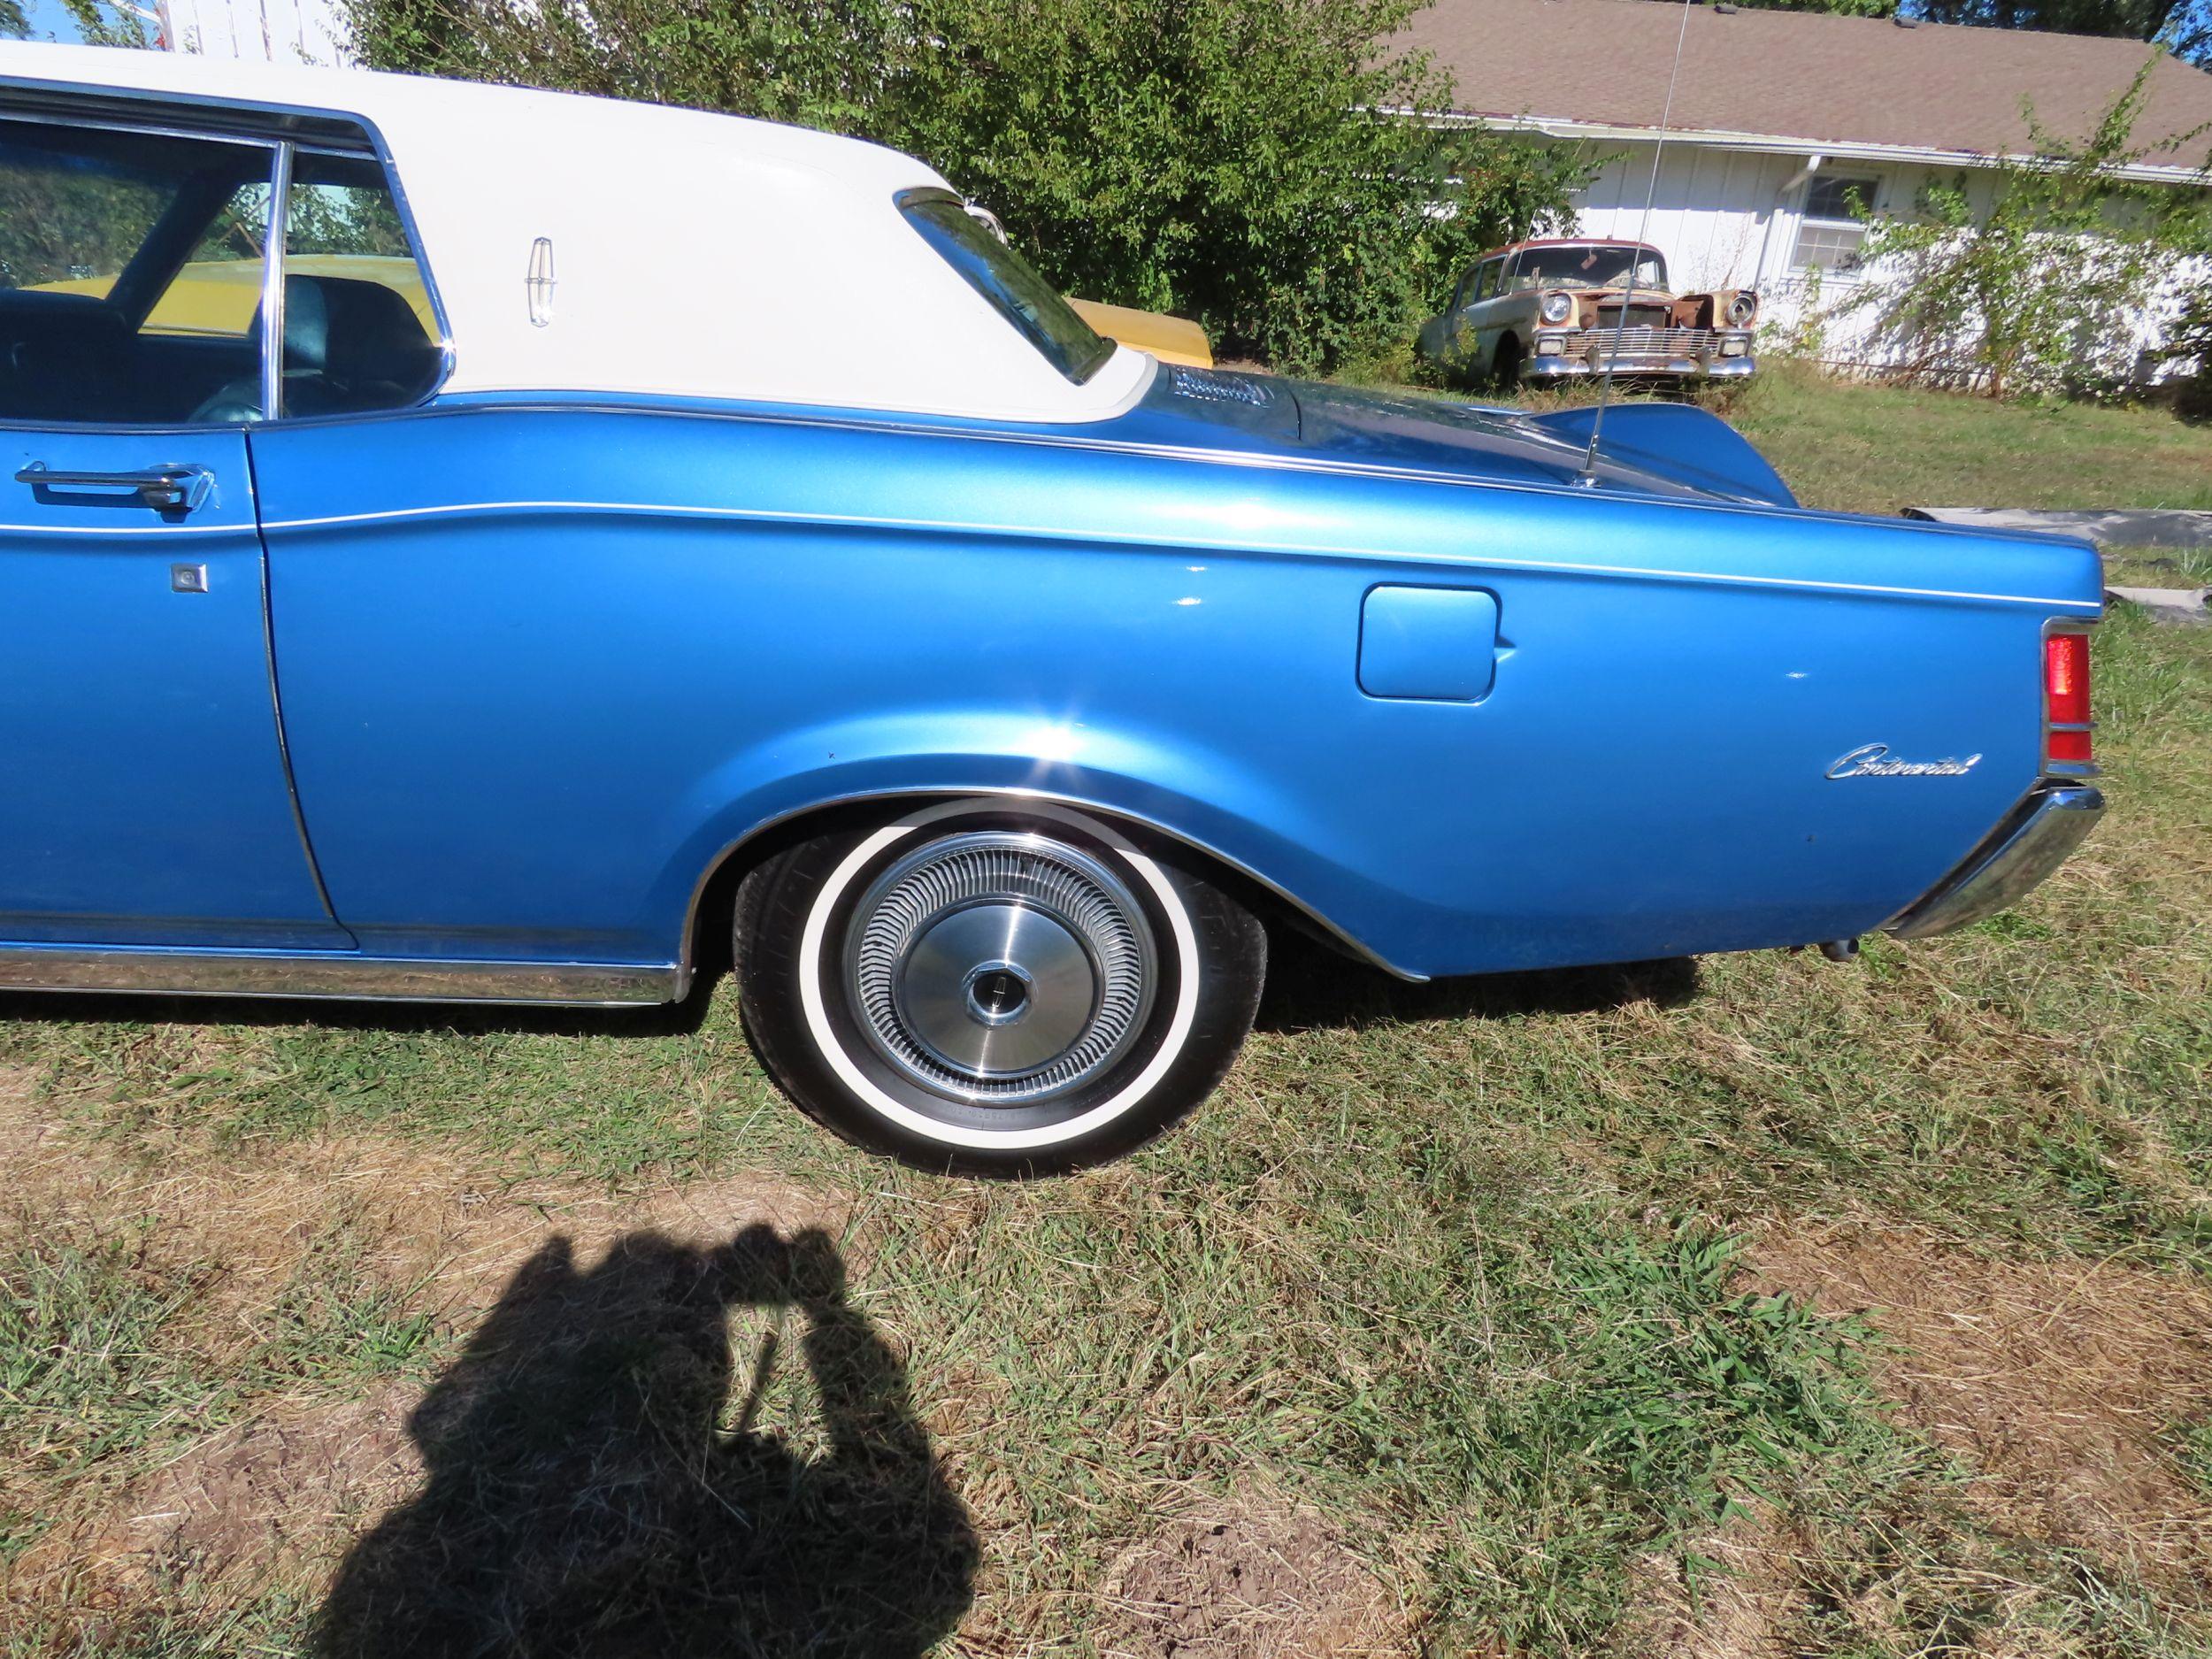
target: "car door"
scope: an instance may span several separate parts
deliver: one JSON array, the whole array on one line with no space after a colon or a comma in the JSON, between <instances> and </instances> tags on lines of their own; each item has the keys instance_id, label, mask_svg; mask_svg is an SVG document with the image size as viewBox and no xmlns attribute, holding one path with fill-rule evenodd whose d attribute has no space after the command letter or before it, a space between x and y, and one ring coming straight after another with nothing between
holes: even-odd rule
<instances>
[{"instance_id":1,"label":"car door","mask_svg":"<svg viewBox=\"0 0 2212 1659\"><path fill-rule=\"evenodd\" d=\"M349 947L325 904L294 807L272 677L254 483L242 426L205 413L231 388L259 382L260 242L255 221L267 213L274 147L13 114L0 118L0 944L275 948Z\"/></svg>"},{"instance_id":2,"label":"car door","mask_svg":"<svg viewBox=\"0 0 2212 1659\"><path fill-rule=\"evenodd\" d=\"M1463 316L1470 362L1480 373L1491 371L1504 324L1509 320L1502 297L1510 294L1509 275L1514 261L1509 257L1485 262L1480 287Z\"/></svg>"}]
</instances>

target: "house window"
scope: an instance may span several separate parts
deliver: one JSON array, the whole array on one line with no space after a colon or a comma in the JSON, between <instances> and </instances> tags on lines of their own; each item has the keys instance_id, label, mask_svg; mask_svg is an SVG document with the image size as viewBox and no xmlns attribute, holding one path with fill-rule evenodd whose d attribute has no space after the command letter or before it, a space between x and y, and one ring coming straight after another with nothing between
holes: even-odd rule
<instances>
[{"instance_id":1,"label":"house window","mask_svg":"<svg viewBox=\"0 0 2212 1659\"><path fill-rule=\"evenodd\" d=\"M1863 176L1824 175L1813 180L1808 192L1792 261L1794 268L1849 271L1857 265L1865 234L1864 214L1873 207L1878 180Z\"/></svg>"}]
</instances>

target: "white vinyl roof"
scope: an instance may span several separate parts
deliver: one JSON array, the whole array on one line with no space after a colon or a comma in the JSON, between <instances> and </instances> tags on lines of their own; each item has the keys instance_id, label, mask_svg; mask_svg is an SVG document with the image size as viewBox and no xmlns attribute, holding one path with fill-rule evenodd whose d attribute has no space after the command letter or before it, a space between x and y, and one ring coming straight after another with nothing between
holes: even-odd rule
<instances>
[{"instance_id":1,"label":"white vinyl roof","mask_svg":"<svg viewBox=\"0 0 2212 1659\"><path fill-rule=\"evenodd\" d=\"M923 163L864 142L733 117L601 99L351 70L224 61L155 51L0 42L0 110L9 102L7 82L47 82L107 95L136 93L345 116L370 125L388 149L453 334L452 391L585 391L726 398L1055 422L1097 419L1125 410L1143 393L1156 365L1148 356L1123 346L1082 385L1071 384L913 230L894 204L899 191L948 184ZM538 239L550 240L557 285L549 325L533 324L526 283Z\"/></svg>"}]
</instances>

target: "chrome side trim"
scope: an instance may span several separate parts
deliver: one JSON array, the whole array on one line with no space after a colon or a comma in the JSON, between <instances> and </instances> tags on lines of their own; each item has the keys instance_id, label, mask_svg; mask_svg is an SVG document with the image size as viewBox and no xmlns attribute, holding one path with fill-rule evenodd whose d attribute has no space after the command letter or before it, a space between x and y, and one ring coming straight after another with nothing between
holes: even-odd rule
<instances>
[{"instance_id":1,"label":"chrome side trim","mask_svg":"<svg viewBox=\"0 0 2212 1659\"><path fill-rule=\"evenodd\" d=\"M1883 931L1902 939L1925 938L1954 931L2013 906L2056 870L2093 828L2104 809L2103 795L2094 787L2048 780L2038 785L1985 841L1928 894L1883 926Z\"/></svg>"},{"instance_id":2,"label":"chrome side trim","mask_svg":"<svg viewBox=\"0 0 2212 1659\"><path fill-rule=\"evenodd\" d=\"M950 535L990 535L1019 540L1182 549L1198 545L1189 538L1126 531L1076 531L1059 526L795 511L566 499L540 499L459 503L287 519L265 519L264 534L476 515L557 517L611 516L801 526L844 529L889 529ZM1469 568L1511 568L1570 574L1776 588L1796 591L1868 595L2056 607L2089 603L2050 597L1768 576L1749 572L1710 572L1480 555L1336 544L1271 542L1248 537L1208 541L1208 549L1246 554L1447 565Z\"/></svg>"},{"instance_id":3,"label":"chrome side trim","mask_svg":"<svg viewBox=\"0 0 2212 1659\"><path fill-rule=\"evenodd\" d=\"M366 957L334 954L227 952L127 948L0 946L0 991L90 991L190 995L626 1006L680 1001L689 988L690 971L682 964L547 964Z\"/></svg>"},{"instance_id":4,"label":"chrome side trim","mask_svg":"<svg viewBox=\"0 0 2212 1659\"><path fill-rule=\"evenodd\" d=\"M169 525L124 526L84 526L37 524L0 523L0 534L10 536L65 536L103 538L157 536L166 538L196 535L254 535L255 528L251 523L211 525Z\"/></svg>"},{"instance_id":5,"label":"chrome side trim","mask_svg":"<svg viewBox=\"0 0 2212 1659\"><path fill-rule=\"evenodd\" d=\"M943 787L894 788L856 792L831 797L787 810L756 825L715 854L695 883L687 907L684 932L684 972L691 973L697 952L697 931L704 893L714 878L743 849L772 831L802 818L841 808L880 802L931 799L957 801L973 798L1025 801L1074 809L1149 833L1199 854L1263 890L1351 956L1404 982L1426 983L1431 978L1394 964L1274 881L1219 849L1159 823L1083 796L1018 787Z\"/></svg>"}]
</instances>

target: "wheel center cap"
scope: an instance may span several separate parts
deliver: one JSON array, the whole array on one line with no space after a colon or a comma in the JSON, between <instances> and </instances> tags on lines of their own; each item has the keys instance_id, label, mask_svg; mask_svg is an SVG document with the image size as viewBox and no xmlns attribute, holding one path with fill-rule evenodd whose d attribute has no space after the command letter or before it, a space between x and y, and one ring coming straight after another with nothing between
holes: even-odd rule
<instances>
[{"instance_id":1,"label":"wheel center cap","mask_svg":"<svg viewBox=\"0 0 2212 1659\"><path fill-rule=\"evenodd\" d=\"M971 1017L984 1025L1003 1025L1020 1019L1030 1010L1033 983L1028 973L1016 963L995 961L983 964L970 972L966 987L967 1008Z\"/></svg>"},{"instance_id":2,"label":"wheel center cap","mask_svg":"<svg viewBox=\"0 0 2212 1659\"><path fill-rule=\"evenodd\" d=\"M1080 1040L1098 1011L1099 981L1090 954L1062 919L1025 903L991 901L953 910L922 931L895 977L895 999L902 1022L914 1041L941 1062L984 1078L1021 1075L1052 1063Z\"/></svg>"}]
</instances>

